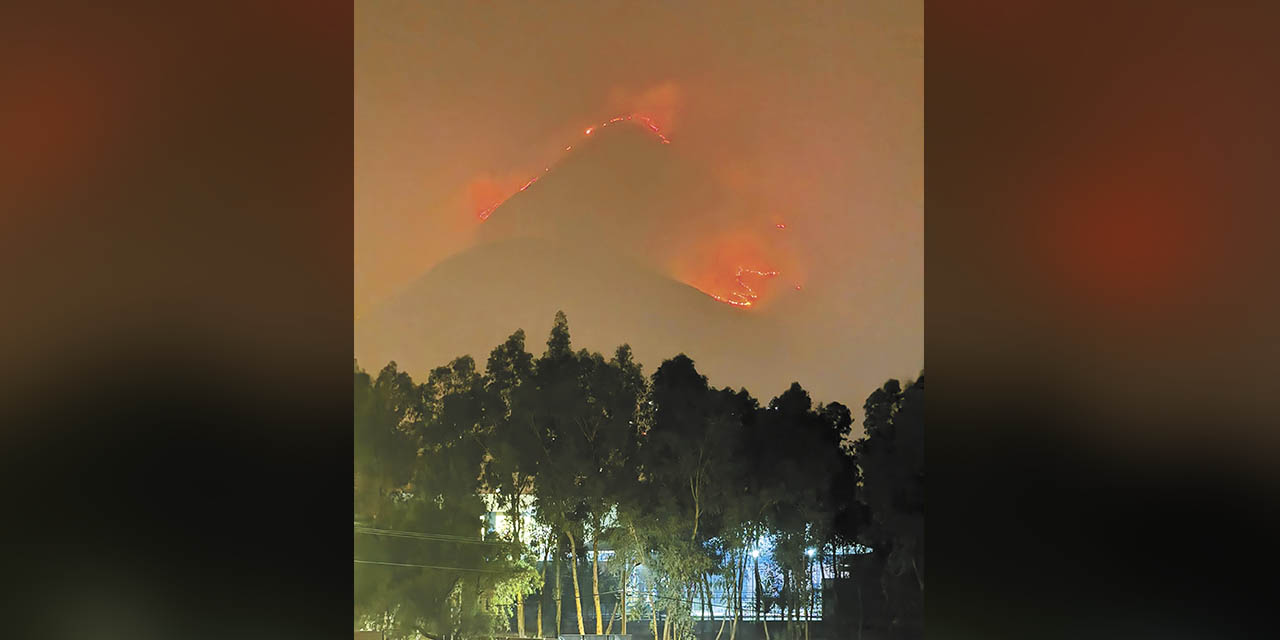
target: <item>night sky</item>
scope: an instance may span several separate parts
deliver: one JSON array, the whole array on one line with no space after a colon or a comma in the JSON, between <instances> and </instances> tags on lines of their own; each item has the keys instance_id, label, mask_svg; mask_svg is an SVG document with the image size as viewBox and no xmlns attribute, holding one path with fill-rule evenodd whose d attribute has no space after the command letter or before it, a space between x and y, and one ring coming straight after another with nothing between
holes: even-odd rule
<instances>
[{"instance_id":1,"label":"night sky","mask_svg":"<svg viewBox=\"0 0 1280 640\"><path fill-rule=\"evenodd\" d=\"M919 2L642 4L638 3L472 3L380 2L355 5L355 257L356 355L367 369L395 359L417 376L455 354L470 353L480 360L515 327L527 329L530 350L539 354L555 308L568 311L576 345L607 352L619 342L631 342L649 372L675 349L687 351L716 385L743 386L767 400L797 379L819 399L857 403L888 377L913 377L923 368L923 18ZM558 265L527 245L502 249L522 229L584 252ZM665 145L634 119L585 135L587 129L624 115L646 116L671 144ZM592 248L627 264L593 269ZM481 212L513 195L534 176L542 179L480 221ZM739 268L775 273L773 277L746 276L747 291L734 279ZM688 286L665 287L647 280L646 271ZM525 295L530 302L501 306L494 300ZM750 308L732 307L711 298L753 302ZM423 316L386 321L392 312Z\"/></svg>"}]
</instances>

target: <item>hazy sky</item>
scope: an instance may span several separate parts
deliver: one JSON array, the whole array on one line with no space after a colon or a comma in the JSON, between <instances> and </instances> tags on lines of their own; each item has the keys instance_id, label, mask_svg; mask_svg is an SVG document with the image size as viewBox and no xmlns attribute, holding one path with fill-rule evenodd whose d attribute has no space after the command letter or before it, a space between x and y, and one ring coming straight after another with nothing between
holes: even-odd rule
<instances>
[{"instance_id":1,"label":"hazy sky","mask_svg":"<svg viewBox=\"0 0 1280 640\"><path fill-rule=\"evenodd\" d=\"M923 365L923 23L921 2L732 3L478 2L357 2L355 9L355 303L358 316L393 296L440 261L477 243L477 208L512 191L562 157L564 147L582 140L584 129L626 112L651 115L671 140L670 151L724 196L714 206L654 217L636 252L652 254L652 267L704 290L731 286L732 266L748 254L756 267L784 272L770 287L804 285L804 318L770 306L767 287L762 305L742 312L775 314L794 327L799 351L812 353L811 367L794 375L808 386L849 390L840 400L858 403L878 380L915 375Z\"/></svg>"}]
</instances>

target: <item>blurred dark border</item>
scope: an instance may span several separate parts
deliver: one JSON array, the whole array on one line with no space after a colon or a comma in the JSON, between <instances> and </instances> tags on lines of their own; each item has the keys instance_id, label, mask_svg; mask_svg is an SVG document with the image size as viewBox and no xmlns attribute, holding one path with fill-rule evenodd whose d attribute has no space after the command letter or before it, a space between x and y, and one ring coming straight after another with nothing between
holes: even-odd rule
<instances>
[{"instance_id":1,"label":"blurred dark border","mask_svg":"<svg viewBox=\"0 0 1280 640\"><path fill-rule=\"evenodd\" d=\"M1276 301L1272 260L1278 68L1270 3L993 3L928 3L926 12L927 352L930 387L927 629L938 638L1240 638L1269 636L1276 515ZM8 4L0 12L0 260L4 297L0 486L4 486L7 627L19 637L130 634L137 638L338 637L349 630L348 499L351 336L351 6L347 2Z\"/></svg>"},{"instance_id":2,"label":"blurred dark border","mask_svg":"<svg viewBox=\"0 0 1280 640\"><path fill-rule=\"evenodd\" d=\"M0 277L4 280L3 401L0 416L0 484L3 488L6 628L9 637L235 638L240 637L348 637L351 626L350 510L352 259L352 8L349 2L272 0L265 2L163 3L6 3L0 17Z\"/></svg>"},{"instance_id":3,"label":"blurred dark border","mask_svg":"<svg viewBox=\"0 0 1280 640\"><path fill-rule=\"evenodd\" d=\"M926 355L929 377L926 629L933 638L1244 638L1274 636L1274 543L1277 539L1277 304L1274 277L1277 82L1280 70L1272 29L1277 13L1273 3L1131 2L979 2L926 3Z\"/></svg>"}]
</instances>

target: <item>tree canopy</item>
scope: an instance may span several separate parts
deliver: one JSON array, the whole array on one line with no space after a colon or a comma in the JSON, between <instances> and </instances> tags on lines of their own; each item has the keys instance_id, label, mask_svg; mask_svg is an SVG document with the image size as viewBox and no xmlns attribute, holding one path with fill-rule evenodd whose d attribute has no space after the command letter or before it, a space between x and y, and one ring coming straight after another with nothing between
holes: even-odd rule
<instances>
[{"instance_id":1,"label":"tree canopy","mask_svg":"<svg viewBox=\"0 0 1280 640\"><path fill-rule=\"evenodd\" d=\"M644 614L654 634L673 639L692 637L691 603L717 599L731 640L748 612L781 612L792 635L816 604L813 568L836 575L835 549L862 544L884 559L883 591L897 628L915 629L923 593L923 376L904 385L892 379L865 399L861 434L854 434L854 414L840 402L817 404L798 382L763 404L744 389L714 388L685 353L664 360L648 378L626 344L609 356L573 348L566 316L557 312L543 352L534 358L520 329L491 351L482 372L468 355L430 371L426 383L416 383L391 362L374 377L355 368L356 627L383 630L389 638L480 638L508 632L527 637L531 606L536 632L601 633ZM757 557L762 539L771 540L774 566L762 575ZM482 522L493 511L507 515L507 529ZM561 568L568 568L571 595L563 595Z\"/></svg>"}]
</instances>

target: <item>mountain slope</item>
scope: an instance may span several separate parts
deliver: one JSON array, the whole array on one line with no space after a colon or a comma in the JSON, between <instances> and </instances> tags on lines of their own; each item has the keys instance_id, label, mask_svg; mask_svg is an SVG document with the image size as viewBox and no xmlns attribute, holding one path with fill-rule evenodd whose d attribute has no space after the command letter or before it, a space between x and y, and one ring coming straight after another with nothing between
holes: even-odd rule
<instances>
[{"instance_id":1,"label":"mountain slope","mask_svg":"<svg viewBox=\"0 0 1280 640\"><path fill-rule=\"evenodd\" d=\"M681 155L677 145L668 145L641 125L626 121L595 130L577 142L523 191L517 192L492 212L479 231L483 242L530 236L553 239L565 243L580 243L630 254L639 261L653 263L654 253L666 255L682 248L688 240L699 235L698 218L727 197L697 165Z\"/></svg>"},{"instance_id":2,"label":"mountain slope","mask_svg":"<svg viewBox=\"0 0 1280 640\"><path fill-rule=\"evenodd\" d=\"M410 287L356 322L355 353L364 368L377 368L394 359L404 370L420 375L458 355L471 354L482 367L490 350L518 328L526 329L528 351L541 353L556 310L564 310L569 317L574 346L608 354L618 345L627 341L650 373L662 359L685 351L716 384L755 388L762 383L773 389L780 384L764 374L785 353L777 324L762 315L745 313L717 302L693 288L610 253L534 239L517 239L480 246L439 264Z\"/></svg>"},{"instance_id":3,"label":"mountain slope","mask_svg":"<svg viewBox=\"0 0 1280 640\"><path fill-rule=\"evenodd\" d=\"M638 122L623 121L585 136L534 181L489 212L480 229L480 244L435 266L406 289L356 321L355 355L365 368L377 368L392 360L417 377L459 355L470 354L482 367L490 350L518 328L526 330L528 350L540 354L557 309L567 313L575 346L607 354L624 341L631 345L638 359L650 372L665 358L686 352L715 385L745 386L759 394L781 392L798 371L785 360L813 356L794 349L781 327L808 297L771 283L752 282L750 286L775 289L769 308L736 309L666 275L672 256L699 249L695 243L717 225L706 212L731 200L706 173L678 153L678 141L671 144ZM725 276L731 279L734 268L756 264L724 264Z\"/></svg>"}]
</instances>

